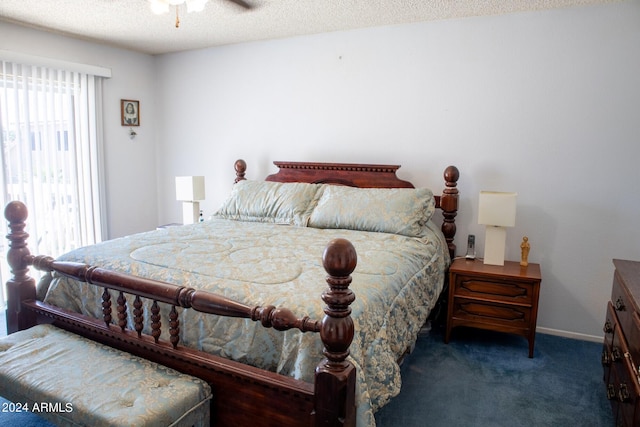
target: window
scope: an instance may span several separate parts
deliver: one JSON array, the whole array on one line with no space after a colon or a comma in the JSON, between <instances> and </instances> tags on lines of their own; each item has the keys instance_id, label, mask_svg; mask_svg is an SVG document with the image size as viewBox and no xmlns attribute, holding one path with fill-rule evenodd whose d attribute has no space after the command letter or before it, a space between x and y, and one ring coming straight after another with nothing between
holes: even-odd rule
<instances>
[{"instance_id":1,"label":"window","mask_svg":"<svg viewBox=\"0 0 640 427\"><path fill-rule=\"evenodd\" d=\"M104 222L101 215L101 151L99 131L101 127L100 111L102 78L80 72L0 61L0 123L2 142L0 188L2 192L2 206L13 200L24 201L29 209L28 230L30 235L29 246L32 253L56 256L78 247L102 241ZM3 285L0 289L0 306L5 300L3 293L4 283L11 276L5 261L0 272ZM7 243L2 238L2 254L6 253ZM6 225L4 219L2 231L6 234Z\"/></svg>"}]
</instances>

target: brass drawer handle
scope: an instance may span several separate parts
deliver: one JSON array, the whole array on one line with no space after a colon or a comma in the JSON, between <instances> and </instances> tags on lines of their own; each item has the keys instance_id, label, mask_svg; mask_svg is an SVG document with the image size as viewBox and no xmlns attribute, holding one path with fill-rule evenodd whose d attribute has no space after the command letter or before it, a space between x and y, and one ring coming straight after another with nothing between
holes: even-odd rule
<instances>
[{"instance_id":1,"label":"brass drawer handle","mask_svg":"<svg viewBox=\"0 0 640 427\"><path fill-rule=\"evenodd\" d=\"M622 359L622 355L619 349L615 347L614 347L611 352L611 358L612 362L616 362L621 360Z\"/></svg>"},{"instance_id":2,"label":"brass drawer handle","mask_svg":"<svg viewBox=\"0 0 640 427\"><path fill-rule=\"evenodd\" d=\"M615 309L618 311L625 311L626 309L623 298L620 296L619 296L616 301L615 304Z\"/></svg>"},{"instance_id":3,"label":"brass drawer handle","mask_svg":"<svg viewBox=\"0 0 640 427\"><path fill-rule=\"evenodd\" d=\"M606 349L602 351L602 353L601 362L603 366L610 366L611 364L611 356L609 352Z\"/></svg>"},{"instance_id":4,"label":"brass drawer handle","mask_svg":"<svg viewBox=\"0 0 640 427\"><path fill-rule=\"evenodd\" d=\"M621 383L619 387L618 394L618 400L622 403L629 401L630 397L628 389L626 383Z\"/></svg>"},{"instance_id":5,"label":"brass drawer handle","mask_svg":"<svg viewBox=\"0 0 640 427\"><path fill-rule=\"evenodd\" d=\"M607 398L608 400L612 400L614 399L616 395L616 391L615 388L613 384L608 384L607 387Z\"/></svg>"},{"instance_id":6,"label":"brass drawer handle","mask_svg":"<svg viewBox=\"0 0 640 427\"><path fill-rule=\"evenodd\" d=\"M609 319L607 319L603 328L603 331L607 334L609 334L613 332L613 328Z\"/></svg>"}]
</instances>

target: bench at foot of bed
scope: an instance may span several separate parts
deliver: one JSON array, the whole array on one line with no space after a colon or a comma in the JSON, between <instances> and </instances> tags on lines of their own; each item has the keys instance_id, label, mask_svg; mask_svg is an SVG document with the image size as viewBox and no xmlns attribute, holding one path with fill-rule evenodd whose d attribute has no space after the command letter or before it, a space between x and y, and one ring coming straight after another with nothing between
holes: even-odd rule
<instances>
[{"instance_id":1,"label":"bench at foot of bed","mask_svg":"<svg viewBox=\"0 0 640 427\"><path fill-rule=\"evenodd\" d=\"M0 395L15 403L22 408L37 413L44 418L59 426L71 426L84 425L96 427L105 426L209 426L211 389L204 381L149 361L92 341L50 325L39 325L0 339Z\"/></svg>"}]
</instances>

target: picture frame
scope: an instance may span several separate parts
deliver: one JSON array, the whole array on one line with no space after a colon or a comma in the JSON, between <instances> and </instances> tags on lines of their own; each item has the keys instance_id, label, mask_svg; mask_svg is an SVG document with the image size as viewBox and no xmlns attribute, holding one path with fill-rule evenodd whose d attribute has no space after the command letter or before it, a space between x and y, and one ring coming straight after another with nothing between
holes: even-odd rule
<instances>
[{"instance_id":1,"label":"picture frame","mask_svg":"<svg viewBox=\"0 0 640 427\"><path fill-rule=\"evenodd\" d=\"M140 104L138 100L133 100L121 99L121 126L140 126Z\"/></svg>"}]
</instances>

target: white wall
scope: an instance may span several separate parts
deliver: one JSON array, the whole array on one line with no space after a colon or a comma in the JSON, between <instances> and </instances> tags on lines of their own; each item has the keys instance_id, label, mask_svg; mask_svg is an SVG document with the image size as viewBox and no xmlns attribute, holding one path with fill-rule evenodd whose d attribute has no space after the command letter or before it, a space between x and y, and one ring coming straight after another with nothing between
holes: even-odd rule
<instances>
[{"instance_id":1,"label":"white wall","mask_svg":"<svg viewBox=\"0 0 640 427\"><path fill-rule=\"evenodd\" d=\"M518 260L521 236L528 235L532 246L530 261L542 263L543 278L538 326L544 328L600 337L606 302L610 294L613 258L640 259L640 175L636 163L640 155L640 1L630 1L606 5L368 29L238 45L162 56L158 61L158 173L160 222L180 220L179 204L174 200L173 176L185 174L205 174L208 198L203 204L206 216L213 212L227 194L234 176L232 165L237 157L248 160L248 178L260 179L274 171L271 160L305 160L401 164L400 177L441 190L441 173L449 163L460 167L461 206L456 243L463 249L469 232L477 235L480 253L484 245L483 228L477 225L477 195L481 189L519 192L517 226L508 233L508 258Z\"/></svg>"},{"instance_id":2,"label":"white wall","mask_svg":"<svg viewBox=\"0 0 640 427\"><path fill-rule=\"evenodd\" d=\"M508 258L518 259L520 238L528 234L532 245L530 261L542 263L543 281L538 326L600 337L606 302L610 293L613 258L640 259L640 173L635 163L640 156L640 2L634 0L608 5L377 28L223 47L168 55L158 58L0 23L0 48L112 68L114 76L105 83L105 133L110 237L151 229L160 223L180 221L180 206L174 199L174 175L203 174L207 179L207 199L202 205L208 216L227 195L234 176L232 164L239 157L247 159L249 178L260 179L273 171L272 160L308 160L402 164L399 177L440 190L442 170L450 163L460 167L461 210L458 219L458 246L463 249L468 232L476 234L480 253L484 243L482 227L477 225L477 194L482 189L518 191L518 225L509 231ZM131 141L119 121L119 99L140 99L142 117L137 139Z\"/></svg>"},{"instance_id":3,"label":"white wall","mask_svg":"<svg viewBox=\"0 0 640 427\"><path fill-rule=\"evenodd\" d=\"M0 49L19 52L78 63L101 66L112 70L112 78L105 81L104 88L105 156L107 209L109 237L116 237L136 232L152 229L157 225L158 217L157 209L155 124L156 106L154 89L155 77L155 61L154 57L38 31L0 22ZM138 135L134 140L129 139L129 128L120 126L120 99L131 99L140 100L141 126L135 129Z\"/></svg>"}]
</instances>

